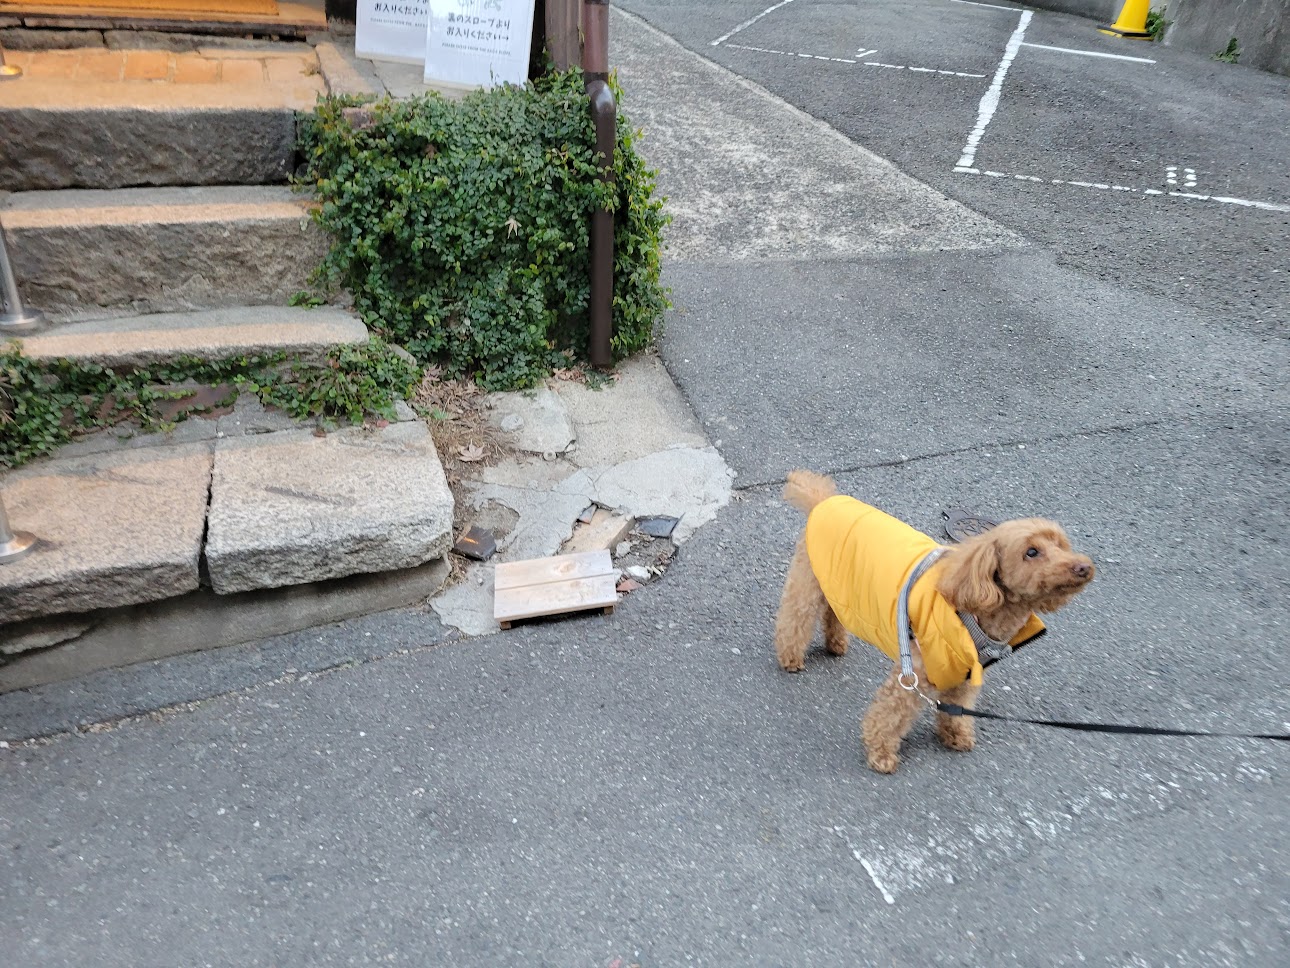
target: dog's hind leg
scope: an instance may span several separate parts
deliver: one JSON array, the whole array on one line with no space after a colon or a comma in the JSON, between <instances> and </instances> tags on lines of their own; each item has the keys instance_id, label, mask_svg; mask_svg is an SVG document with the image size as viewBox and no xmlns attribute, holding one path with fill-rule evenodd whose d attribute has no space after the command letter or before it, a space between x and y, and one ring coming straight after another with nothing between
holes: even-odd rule
<instances>
[{"instance_id":1,"label":"dog's hind leg","mask_svg":"<svg viewBox=\"0 0 1290 968\"><path fill-rule=\"evenodd\" d=\"M846 655L848 649L849 635L848 631L838 618L829 604L825 600L823 608L823 625L825 645L829 653L840 656Z\"/></svg>"},{"instance_id":2,"label":"dog's hind leg","mask_svg":"<svg viewBox=\"0 0 1290 968\"><path fill-rule=\"evenodd\" d=\"M970 716L951 716L938 712L936 718L936 732L941 742L946 748L957 751L971 751L975 746L974 721ZM941 698L944 702L969 709L973 708L981 687L967 682L943 693Z\"/></svg>"},{"instance_id":3,"label":"dog's hind leg","mask_svg":"<svg viewBox=\"0 0 1290 968\"><path fill-rule=\"evenodd\" d=\"M804 666L805 654L823 608L827 608L823 594L811 568L803 540L799 540L788 571L776 620L775 639L776 655L782 667L791 672L800 671Z\"/></svg>"},{"instance_id":4,"label":"dog's hind leg","mask_svg":"<svg viewBox=\"0 0 1290 968\"><path fill-rule=\"evenodd\" d=\"M897 665L878 688L862 723L862 733L869 765L876 771L883 773L894 773L900 764L899 750L904 738L912 727L921 710L922 701L916 693L905 690L899 684L899 668ZM921 662L916 662L920 681L923 677Z\"/></svg>"}]
</instances>

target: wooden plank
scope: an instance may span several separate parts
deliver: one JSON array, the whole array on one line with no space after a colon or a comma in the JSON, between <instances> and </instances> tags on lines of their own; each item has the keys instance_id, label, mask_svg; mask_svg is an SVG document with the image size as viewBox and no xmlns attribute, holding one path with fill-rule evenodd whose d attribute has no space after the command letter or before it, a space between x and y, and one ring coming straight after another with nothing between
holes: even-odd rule
<instances>
[{"instance_id":1,"label":"wooden plank","mask_svg":"<svg viewBox=\"0 0 1290 968\"><path fill-rule=\"evenodd\" d=\"M528 586L604 576L615 577L617 573L607 549L514 562L496 564L494 580L495 588L500 591Z\"/></svg>"},{"instance_id":2,"label":"wooden plank","mask_svg":"<svg viewBox=\"0 0 1290 968\"><path fill-rule=\"evenodd\" d=\"M501 624L527 618L597 609L611 609L617 603L616 574L497 590L495 594L494 618Z\"/></svg>"},{"instance_id":3,"label":"wooden plank","mask_svg":"<svg viewBox=\"0 0 1290 968\"><path fill-rule=\"evenodd\" d=\"M581 64L580 19L582 8L582 0L546 0L545 22L546 36L546 45L556 69L561 70Z\"/></svg>"}]
</instances>

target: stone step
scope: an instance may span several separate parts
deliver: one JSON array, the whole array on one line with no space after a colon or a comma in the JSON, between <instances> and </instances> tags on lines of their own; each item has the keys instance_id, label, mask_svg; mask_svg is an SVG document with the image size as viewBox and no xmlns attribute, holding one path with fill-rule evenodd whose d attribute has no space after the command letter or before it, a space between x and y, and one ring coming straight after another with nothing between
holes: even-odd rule
<instances>
[{"instance_id":1,"label":"stone step","mask_svg":"<svg viewBox=\"0 0 1290 968\"><path fill-rule=\"evenodd\" d=\"M17 192L4 199L0 220L9 237L10 255L24 301L55 317L184 311L224 306L286 303L292 294L307 287L310 275L328 250L326 234L310 219L308 198L278 185Z\"/></svg>"},{"instance_id":2,"label":"stone step","mask_svg":"<svg viewBox=\"0 0 1290 968\"><path fill-rule=\"evenodd\" d=\"M336 345L365 342L369 334L361 321L347 311L333 307L303 308L284 306L245 306L210 310L108 318L63 324L22 339L24 355L35 358L65 358L108 366L149 365L189 355L209 360L286 351L294 355L317 356Z\"/></svg>"},{"instance_id":3,"label":"stone step","mask_svg":"<svg viewBox=\"0 0 1290 968\"><path fill-rule=\"evenodd\" d=\"M148 185L262 184L284 182L295 167L296 111L311 109L325 89L316 54L304 45L284 45L281 53L272 49L233 50L213 48L188 51L92 48L8 52L7 61L23 69L23 77L0 85L0 166L7 190L24 191L69 188L113 188Z\"/></svg>"},{"instance_id":4,"label":"stone step","mask_svg":"<svg viewBox=\"0 0 1290 968\"><path fill-rule=\"evenodd\" d=\"M422 421L395 422L378 431L350 427L321 437L308 430L218 439L216 447L205 552L211 587L218 595L307 583L364 573L410 568L446 554L451 544L454 502L429 431Z\"/></svg>"},{"instance_id":5,"label":"stone step","mask_svg":"<svg viewBox=\"0 0 1290 968\"><path fill-rule=\"evenodd\" d=\"M15 642L34 620L87 616L96 621L98 611L169 599L208 585L220 595L414 568L443 556L450 545L454 502L427 426L405 409L405 418L381 428L349 427L320 436L308 428L256 434L255 428L189 443L128 447L87 455L50 459L11 472L3 479L3 497L14 528L35 534L39 543L29 555L0 567L0 642ZM234 430L235 421L220 420L220 426Z\"/></svg>"},{"instance_id":6,"label":"stone step","mask_svg":"<svg viewBox=\"0 0 1290 968\"><path fill-rule=\"evenodd\" d=\"M24 557L0 566L0 612L7 624L56 614L78 613L164 599L197 589L213 454L209 441L172 447L129 450L45 462L12 472L4 479L3 498L14 528L35 534L39 543ZM0 639L9 639L0 625Z\"/></svg>"}]
</instances>

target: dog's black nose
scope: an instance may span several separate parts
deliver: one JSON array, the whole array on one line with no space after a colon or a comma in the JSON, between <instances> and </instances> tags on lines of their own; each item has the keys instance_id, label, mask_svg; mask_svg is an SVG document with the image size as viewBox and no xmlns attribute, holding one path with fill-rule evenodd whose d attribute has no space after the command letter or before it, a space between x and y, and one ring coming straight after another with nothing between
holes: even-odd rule
<instances>
[{"instance_id":1,"label":"dog's black nose","mask_svg":"<svg viewBox=\"0 0 1290 968\"><path fill-rule=\"evenodd\" d=\"M1091 571L1091 566L1088 564L1083 562L1079 562L1072 565L1072 571L1077 578L1083 579L1088 577Z\"/></svg>"}]
</instances>

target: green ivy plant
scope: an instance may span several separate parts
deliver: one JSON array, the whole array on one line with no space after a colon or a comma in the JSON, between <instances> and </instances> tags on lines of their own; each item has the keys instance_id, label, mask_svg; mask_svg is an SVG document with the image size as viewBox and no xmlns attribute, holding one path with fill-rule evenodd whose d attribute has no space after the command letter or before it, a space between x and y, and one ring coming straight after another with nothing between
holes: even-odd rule
<instances>
[{"instance_id":1,"label":"green ivy plant","mask_svg":"<svg viewBox=\"0 0 1290 968\"><path fill-rule=\"evenodd\" d=\"M299 419L319 418L328 423L344 419L360 424L369 415L393 420L395 400L409 395L420 374L417 366L375 337L366 343L333 348L322 361L290 360L283 354L239 357L211 362L189 357L161 366L111 368L64 359L39 360L24 356L17 341L0 344L0 467L14 467L46 454L79 435L133 420L144 433L170 428L157 409L159 401L185 398L192 390L176 389L176 385L232 386L236 392L254 392L265 405L277 406Z\"/></svg>"},{"instance_id":2,"label":"green ivy plant","mask_svg":"<svg viewBox=\"0 0 1290 968\"><path fill-rule=\"evenodd\" d=\"M1224 63L1237 64L1242 52L1238 38L1232 37L1224 49L1217 52L1211 58Z\"/></svg>"},{"instance_id":3,"label":"green ivy plant","mask_svg":"<svg viewBox=\"0 0 1290 968\"><path fill-rule=\"evenodd\" d=\"M395 400L408 397L420 376L420 368L379 340L374 339L367 344L340 346L331 351L323 362L295 361L283 368L272 370L267 381L250 388L258 392L263 403L279 407L298 420L318 416L330 421L343 417L356 424L364 421L369 414L393 421Z\"/></svg>"},{"instance_id":4,"label":"green ivy plant","mask_svg":"<svg viewBox=\"0 0 1290 968\"><path fill-rule=\"evenodd\" d=\"M1146 18L1145 29L1151 41L1162 41L1166 28L1173 23L1166 18L1167 6L1162 6L1158 8L1151 8Z\"/></svg>"},{"instance_id":5,"label":"green ivy plant","mask_svg":"<svg viewBox=\"0 0 1290 968\"><path fill-rule=\"evenodd\" d=\"M388 99L365 104L354 124L345 115L356 99L325 98L302 125L302 150L308 161L299 183L311 189L320 204L314 215L334 240L317 282L326 289L347 288L366 323L425 362L440 364L450 377L471 377L487 390L529 387L572 356L585 358L589 326L589 219L594 210L609 205L615 213L612 352L618 359L649 345L668 302L660 280L661 233L668 219L655 192L655 175L637 154L634 131L619 114L613 183L601 183L593 129L580 70L547 74L523 87L506 85L453 101L434 94L401 102Z\"/></svg>"}]
</instances>

